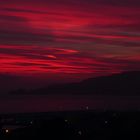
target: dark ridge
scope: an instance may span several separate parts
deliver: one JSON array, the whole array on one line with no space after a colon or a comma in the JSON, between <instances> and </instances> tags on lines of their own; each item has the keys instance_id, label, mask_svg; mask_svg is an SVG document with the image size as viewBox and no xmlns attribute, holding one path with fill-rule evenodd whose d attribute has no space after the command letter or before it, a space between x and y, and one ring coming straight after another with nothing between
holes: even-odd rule
<instances>
[{"instance_id":1,"label":"dark ridge","mask_svg":"<svg viewBox=\"0 0 140 140\"><path fill-rule=\"evenodd\" d=\"M105 76L93 78L91 78L84 80L81 82L77 83L61 84L53 85L46 87L27 91L23 89L19 89L10 93L14 94L18 94L16 95L25 94L30 95L30 94L34 95L43 94L47 95L48 94L80 94L78 95L84 94L103 95L127 95L129 96L140 95L140 71L135 71L131 72L125 72L118 74L114 74L110 76Z\"/></svg>"}]
</instances>

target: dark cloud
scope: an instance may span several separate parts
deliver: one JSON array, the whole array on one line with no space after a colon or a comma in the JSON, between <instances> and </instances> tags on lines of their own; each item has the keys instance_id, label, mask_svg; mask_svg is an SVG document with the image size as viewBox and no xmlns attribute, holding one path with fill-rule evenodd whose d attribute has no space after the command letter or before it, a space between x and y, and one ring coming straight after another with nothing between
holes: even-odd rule
<instances>
[{"instance_id":1,"label":"dark cloud","mask_svg":"<svg viewBox=\"0 0 140 140\"><path fill-rule=\"evenodd\" d=\"M8 45L42 45L40 44L45 45L49 43L49 42L53 41L53 36L50 34L49 33L45 34L39 34L28 32L29 31L24 32L4 31L1 30L0 33L0 40L1 44Z\"/></svg>"},{"instance_id":2,"label":"dark cloud","mask_svg":"<svg viewBox=\"0 0 140 140\"><path fill-rule=\"evenodd\" d=\"M0 15L0 21L4 21L2 20L6 21L10 21L8 22L14 21L21 22L25 22L26 21L25 18L20 17L12 15Z\"/></svg>"},{"instance_id":3,"label":"dark cloud","mask_svg":"<svg viewBox=\"0 0 140 140\"><path fill-rule=\"evenodd\" d=\"M11 12L20 12L18 13L23 12L27 13L40 14L47 14L47 12L44 12L36 10L23 9L15 8L4 8L0 10Z\"/></svg>"}]
</instances>

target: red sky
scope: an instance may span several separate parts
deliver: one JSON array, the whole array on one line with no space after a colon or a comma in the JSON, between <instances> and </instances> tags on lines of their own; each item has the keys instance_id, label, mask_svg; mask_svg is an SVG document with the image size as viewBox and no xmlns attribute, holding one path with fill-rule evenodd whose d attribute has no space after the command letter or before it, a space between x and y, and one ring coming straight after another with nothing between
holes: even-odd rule
<instances>
[{"instance_id":1,"label":"red sky","mask_svg":"<svg viewBox=\"0 0 140 140\"><path fill-rule=\"evenodd\" d=\"M77 74L81 78L96 76L129 70L140 70L140 12L139 8L140 4L139 0L86 0L19 0L0 0L0 74L17 75L23 76L27 75L42 76L56 77L59 76L67 79L67 77L74 79Z\"/></svg>"},{"instance_id":2,"label":"red sky","mask_svg":"<svg viewBox=\"0 0 140 140\"><path fill-rule=\"evenodd\" d=\"M84 97L69 97L66 92L66 97L58 96L61 98L53 97L45 98L40 96L28 98L22 96L20 97L8 95L3 92L19 88L34 88L43 87L47 84L58 82L65 82L76 81L91 77L111 74L126 71L140 70L140 0L0 0L0 98L0 112L19 111L36 111L67 109L82 109L88 106L91 108L102 108L106 107L115 108L139 108L139 98L135 97L133 100L131 96L128 100L122 97L95 99L97 98L88 96ZM66 107L62 109L61 106Z\"/></svg>"}]
</instances>

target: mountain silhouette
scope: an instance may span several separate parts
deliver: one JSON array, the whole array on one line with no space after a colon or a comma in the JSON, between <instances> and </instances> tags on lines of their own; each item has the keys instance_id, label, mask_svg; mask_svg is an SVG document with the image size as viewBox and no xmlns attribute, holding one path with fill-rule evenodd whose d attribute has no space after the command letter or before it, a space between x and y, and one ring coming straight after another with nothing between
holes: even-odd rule
<instances>
[{"instance_id":1,"label":"mountain silhouette","mask_svg":"<svg viewBox=\"0 0 140 140\"><path fill-rule=\"evenodd\" d=\"M16 91L14 91L11 93L18 94L80 94L84 94L103 95L132 95L130 96L136 95L140 95L140 71L135 71L131 72L125 72L118 74L114 74L109 76L105 76L93 78L90 78L77 83L59 84L53 85L46 87L32 90L28 91L25 92L24 90L20 89Z\"/></svg>"}]
</instances>

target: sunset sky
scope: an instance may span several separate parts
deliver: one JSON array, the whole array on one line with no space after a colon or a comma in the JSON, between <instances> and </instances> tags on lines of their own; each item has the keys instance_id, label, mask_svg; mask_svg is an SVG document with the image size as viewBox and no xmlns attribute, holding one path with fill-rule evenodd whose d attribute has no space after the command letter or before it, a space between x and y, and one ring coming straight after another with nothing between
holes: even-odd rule
<instances>
[{"instance_id":1,"label":"sunset sky","mask_svg":"<svg viewBox=\"0 0 140 140\"><path fill-rule=\"evenodd\" d=\"M50 0L5 0L7 1L0 0L0 73L3 74L22 75L39 74L46 75L51 74L55 75L64 74L85 74L102 75L102 74L118 72L128 70L140 70L140 17L140 12L139 8L140 4L139 0L87 0Z\"/></svg>"},{"instance_id":2,"label":"sunset sky","mask_svg":"<svg viewBox=\"0 0 140 140\"><path fill-rule=\"evenodd\" d=\"M77 81L91 77L106 75L108 75L125 71L131 71L140 70L140 0L0 0L0 86L0 95L2 95L4 90L21 87L21 85L30 88L42 87L44 85L52 83Z\"/></svg>"}]
</instances>

